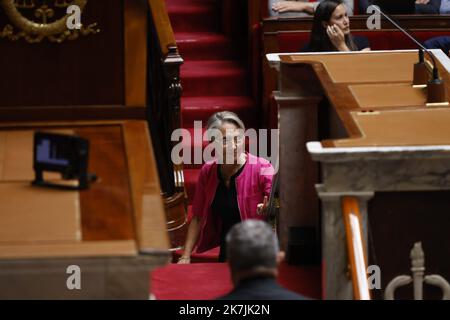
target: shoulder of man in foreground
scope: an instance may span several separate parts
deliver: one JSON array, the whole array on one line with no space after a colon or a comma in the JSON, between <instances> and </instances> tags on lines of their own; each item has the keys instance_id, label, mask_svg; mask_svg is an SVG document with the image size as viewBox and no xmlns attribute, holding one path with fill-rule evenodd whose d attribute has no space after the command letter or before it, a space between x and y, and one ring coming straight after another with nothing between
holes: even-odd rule
<instances>
[{"instance_id":1,"label":"shoulder of man in foreground","mask_svg":"<svg viewBox=\"0 0 450 320\"><path fill-rule=\"evenodd\" d=\"M275 281L266 280L266 281L255 283L257 282L248 283L244 285L240 285L234 289L228 294L218 298L218 300L311 300L311 299L297 293L284 288Z\"/></svg>"},{"instance_id":2,"label":"shoulder of man in foreground","mask_svg":"<svg viewBox=\"0 0 450 320\"><path fill-rule=\"evenodd\" d=\"M288 291L282 294L276 293L278 294L257 295L252 295L243 293L235 292L234 291L226 295L216 299L220 301L253 300L297 300L295 301L302 300L313 300L307 297Z\"/></svg>"}]
</instances>

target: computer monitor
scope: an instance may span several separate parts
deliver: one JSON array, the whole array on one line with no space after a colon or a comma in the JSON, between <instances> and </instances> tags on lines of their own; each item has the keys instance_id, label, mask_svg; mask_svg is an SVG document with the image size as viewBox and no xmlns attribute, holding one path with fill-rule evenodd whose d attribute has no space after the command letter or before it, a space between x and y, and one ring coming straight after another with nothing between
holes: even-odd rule
<instances>
[{"instance_id":1,"label":"computer monitor","mask_svg":"<svg viewBox=\"0 0 450 320\"><path fill-rule=\"evenodd\" d=\"M33 167L35 171L35 179L32 184L38 186L62 188L67 189L84 189L88 188L89 176L87 172L89 151L89 141L78 136L59 134L47 132L35 132L34 137L34 148ZM57 172L62 175L63 180L72 180L77 179L80 183L76 186L68 184L55 183L48 181L44 181L43 171Z\"/></svg>"},{"instance_id":2,"label":"computer monitor","mask_svg":"<svg viewBox=\"0 0 450 320\"><path fill-rule=\"evenodd\" d=\"M372 4L379 6L383 12L390 14L414 14L415 12L415 0L374 0Z\"/></svg>"}]
</instances>

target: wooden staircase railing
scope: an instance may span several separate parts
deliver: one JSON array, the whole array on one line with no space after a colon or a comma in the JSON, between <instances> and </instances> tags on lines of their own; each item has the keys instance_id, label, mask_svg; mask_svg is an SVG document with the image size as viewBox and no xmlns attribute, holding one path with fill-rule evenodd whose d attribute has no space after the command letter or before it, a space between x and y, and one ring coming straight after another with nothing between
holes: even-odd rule
<instances>
[{"instance_id":1,"label":"wooden staircase railing","mask_svg":"<svg viewBox=\"0 0 450 320\"><path fill-rule=\"evenodd\" d=\"M362 230L362 220L357 199L353 197L344 197L342 200L342 209L347 241L347 250L353 287L354 300L371 300L367 277L367 262L366 247Z\"/></svg>"},{"instance_id":2,"label":"wooden staircase railing","mask_svg":"<svg viewBox=\"0 0 450 320\"><path fill-rule=\"evenodd\" d=\"M183 61L178 51L174 34L167 11L165 0L147 0L150 13L149 17L148 58L149 62L148 77L148 101L147 116L153 140L157 160L162 192L165 202L167 221L167 227L171 241L172 249L177 249L181 247L186 229L186 222L187 200L184 186L183 165L174 166L171 157L171 151L174 144L171 140L172 131L181 127L181 108L180 99L182 92L180 77L180 67Z\"/></svg>"}]
</instances>

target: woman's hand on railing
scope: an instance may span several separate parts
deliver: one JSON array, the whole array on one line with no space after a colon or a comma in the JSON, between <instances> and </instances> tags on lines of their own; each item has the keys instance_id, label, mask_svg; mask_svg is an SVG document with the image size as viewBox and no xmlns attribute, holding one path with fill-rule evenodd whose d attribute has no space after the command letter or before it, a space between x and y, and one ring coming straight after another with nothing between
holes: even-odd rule
<instances>
[{"instance_id":1,"label":"woman's hand on railing","mask_svg":"<svg viewBox=\"0 0 450 320\"><path fill-rule=\"evenodd\" d=\"M176 263L181 264L189 264L190 262L190 257L188 256L181 256L178 260L178 262Z\"/></svg>"},{"instance_id":2,"label":"woman's hand on railing","mask_svg":"<svg viewBox=\"0 0 450 320\"><path fill-rule=\"evenodd\" d=\"M274 3L272 6L272 10L278 13L291 12L305 12L312 13L314 10L314 6L310 3L306 2L288 1L281 1Z\"/></svg>"},{"instance_id":3,"label":"woman's hand on railing","mask_svg":"<svg viewBox=\"0 0 450 320\"><path fill-rule=\"evenodd\" d=\"M264 197L263 203L258 204L257 207L257 214L260 215L266 214L264 213L266 212L268 205L268 198L269 197L265 196Z\"/></svg>"}]
</instances>

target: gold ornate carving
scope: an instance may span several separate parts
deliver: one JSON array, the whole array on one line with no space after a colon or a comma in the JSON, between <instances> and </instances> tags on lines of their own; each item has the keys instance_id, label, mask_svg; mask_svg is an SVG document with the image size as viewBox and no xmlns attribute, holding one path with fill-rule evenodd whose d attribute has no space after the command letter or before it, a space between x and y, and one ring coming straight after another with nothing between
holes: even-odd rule
<instances>
[{"instance_id":1,"label":"gold ornate carving","mask_svg":"<svg viewBox=\"0 0 450 320\"><path fill-rule=\"evenodd\" d=\"M67 25L68 13L58 19L54 20L56 14L54 8L65 9L71 5L75 5L79 7L82 12L86 5L88 0L55 0L52 8L46 3L49 1L27 0L0 0L0 5L4 10L12 25L8 24L0 31L0 37L15 41L23 38L30 43L38 43L46 38L50 41L60 43L66 40L74 40L78 38L80 34L84 36L100 32L100 30L96 29L97 23L90 24L86 27L82 25L80 29L68 30ZM23 15L22 11L32 11L34 16L39 22L32 20ZM14 28L21 30L15 34ZM40 1L40 5L36 4Z\"/></svg>"}]
</instances>

